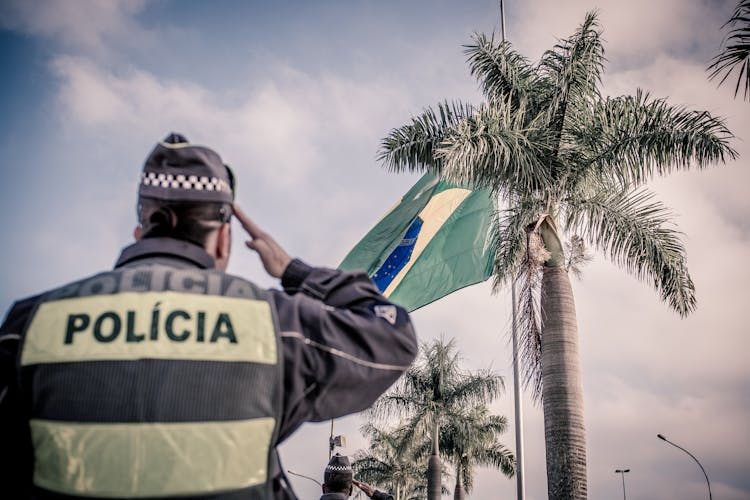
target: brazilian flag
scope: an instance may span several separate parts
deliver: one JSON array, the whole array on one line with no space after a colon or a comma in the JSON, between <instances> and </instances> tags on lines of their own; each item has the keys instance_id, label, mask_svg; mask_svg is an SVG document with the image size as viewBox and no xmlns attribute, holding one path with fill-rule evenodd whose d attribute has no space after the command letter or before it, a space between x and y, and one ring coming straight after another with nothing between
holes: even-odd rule
<instances>
[{"instance_id":1,"label":"brazilian flag","mask_svg":"<svg viewBox=\"0 0 750 500\"><path fill-rule=\"evenodd\" d=\"M489 191L485 189L472 190L468 187L446 183L431 173L426 173L348 254L339 267L345 270L365 270L387 298L411 312L459 289L488 279L492 274L494 255L490 231L495 204Z\"/></svg>"}]
</instances>

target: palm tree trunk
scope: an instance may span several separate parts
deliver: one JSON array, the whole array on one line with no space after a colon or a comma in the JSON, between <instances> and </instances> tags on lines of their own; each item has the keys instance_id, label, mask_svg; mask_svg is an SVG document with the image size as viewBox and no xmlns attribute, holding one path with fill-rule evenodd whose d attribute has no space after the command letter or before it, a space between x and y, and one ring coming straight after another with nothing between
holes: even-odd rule
<instances>
[{"instance_id":1,"label":"palm tree trunk","mask_svg":"<svg viewBox=\"0 0 750 500\"><path fill-rule=\"evenodd\" d=\"M435 420L433 431L433 452L429 459L428 466L427 477L428 500L439 500L442 494L441 475L441 465L439 455L439 421Z\"/></svg>"},{"instance_id":2,"label":"palm tree trunk","mask_svg":"<svg viewBox=\"0 0 750 500\"><path fill-rule=\"evenodd\" d=\"M569 277L564 266L544 266L542 286L542 304L543 326L541 342L542 357L541 361L548 489L549 500L583 500L587 498L586 446L583 407L583 394L574 299Z\"/></svg>"},{"instance_id":3,"label":"palm tree trunk","mask_svg":"<svg viewBox=\"0 0 750 500\"><path fill-rule=\"evenodd\" d=\"M461 463L459 459L456 466L456 484L454 492L454 500L464 500L465 496L465 493L461 479Z\"/></svg>"}]
</instances>

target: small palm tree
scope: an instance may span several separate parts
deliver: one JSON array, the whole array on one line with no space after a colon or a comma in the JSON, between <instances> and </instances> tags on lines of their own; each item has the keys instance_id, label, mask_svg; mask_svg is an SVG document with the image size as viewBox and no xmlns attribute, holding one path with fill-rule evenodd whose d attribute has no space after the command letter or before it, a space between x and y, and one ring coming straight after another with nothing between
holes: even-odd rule
<instances>
[{"instance_id":1,"label":"small palm tree","mask_svg":"<svg viewBox=\"0 0 750 500\"><path fill-rule=\"evenodd\" d=\"M737 81L735 88L735 98L739 92L740 87L744 84L744 99L750 100L750 0L740 0L732 16L721 28L729 27L730 31L724 41L722 52L715 56L707 70L711 72L709 76L711 80L721 76L720 85L737 69L738 70Z\"/></svg>"},{"instance_id":2,"label":"small palm tree","mask_svg":"<svg viewBox=\"0 0 750 500\"><path fill-rule=\"evenodd\" d=\"M396 500L408 500L412 498L419 498L419 493L426 489L425 476L425 467L420 465L415 458L412 440L405 428L397 428L391 431L385 431L371 424L367 424L360 430L369 440L369 449L365 451L359 451L355 454L353 465L357 479L377 486L394 494Z\"/></svg>"},{"instance_id":3,"label":"small palm tree","mask_svg":"<svg viewBox=\"0 0 750 500\"><path fill-rule=\"evenodd\" d=\"M463 500L466 493L470 494L473 489L475 466L499 468L506 477L513 477L515 470L515 459L512 453L500 443L499 438L506 430L507 424L505 417L490 414L486 406L476 406L465 411L451 419L440 431L440 448L445 456L454 466L456 483L454 491L454 500Z\"/></svg>"},{"instance_id":4,"label":"small palm tree","mask_svg":"<svg viewBox=\"0 0 750 500\"><path fill-rule=\"evenodd\" d=\"M685 251L679 232L672 227L670 211L643 187L651 178L690 168L702 168L737 156L728 141L733 137L723 121L707 113L673 106L640 90L633 96L606 98L599 91L606 58L595 13L588 13L577 32L544 54L538 64L531 64L508 43L496 43L493 37L478 34L466 50L471 73L477 78L487 101L476 107L461 103L440 103L383 138L379 158L393 171L434 171L450 181L490 188L505 202L494 236L496 289L519 276L523 280L520 329L524 336L522 353L527 381L543 404L549 498L554 499L585 499L587 495L585 426L575 303L567 269L572 263L562 243L566 235L579 235L619 265L654 287L664 302L682 316L696 308L693 282L687 270Z\"/></svg>"},{"instance_id":5,"label":"small palm tree","mask_svg":"<svg viewBox=\"0 0 750 500\"><path fill-rule=\"evenodd\" d=\"M498 396L505 386L501 377L489 371L482 371L475 373L464 371L460 366L460 358L453 339L446 343L442 338L421 347L421 354L419 358L402 377L393 389L378 399L368 413L376 419L395 417L405 418L404 431L416 442L431 436L432 449L428 463L427 482L427 497L431 500L440 499L442 467L440 463L439 440L440 428L462 413L465 408L472 406L486 404Z\"/></svg>"}]
</instances>

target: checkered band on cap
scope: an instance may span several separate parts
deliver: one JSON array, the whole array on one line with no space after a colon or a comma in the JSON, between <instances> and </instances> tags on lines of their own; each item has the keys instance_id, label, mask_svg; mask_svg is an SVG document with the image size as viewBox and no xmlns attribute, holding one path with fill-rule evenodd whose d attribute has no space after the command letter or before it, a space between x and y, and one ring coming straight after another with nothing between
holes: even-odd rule
<instances>
[{"instance_id":1,"label":"checkered band on cap","mask_svg":"<svg viewBox=\"0 0 750 500\"><path fill-rule=\"evenodd\" d=\"M174 174L170 174L150 172L143 172L141 175L141 184L145 186L152 186L171 189L184 190L207 191L220 191L231 192L231 188L228 182L221 178L195 175Z\"/></svg>"},{"instance_id":2,"label":"checkered band on cap","mask_svg":"<svg viewBox=\"0 0 750 500\"><path fill-rule=\"evenodd\" d=\"M326 474L332 473L343 474L352 474L353 470L349 460L347 456L343 456L338 454L338 453L332 457L327 466L325 470Z\"/></svg>"},{"instance_id":3,"label":"checkered band on cap","mask_svg":"<svg viewBox=\"0 0 750 500\"><path fill-rule=\"evenodd\" d=\"M140 177L139 188L139 196L174 202L211 202L232 203L234 199L233 175L228 166L224 164L219 155L214 151L206 147L190 144L183 135L172 133L163 141L157 144L147 158Z\"/></svg>"},{"instance_id":4,"label":"checkered band on cap","mask_svg":"<svg viewBox=\"0 0 750 500\"><path fill-rule=\"evenodd\" d=\"M343 465L329 465L326 467L326 471L331 472L343 473L348 472L352 472L353 470L351 466Z\"/></svg>"}]
</instances>

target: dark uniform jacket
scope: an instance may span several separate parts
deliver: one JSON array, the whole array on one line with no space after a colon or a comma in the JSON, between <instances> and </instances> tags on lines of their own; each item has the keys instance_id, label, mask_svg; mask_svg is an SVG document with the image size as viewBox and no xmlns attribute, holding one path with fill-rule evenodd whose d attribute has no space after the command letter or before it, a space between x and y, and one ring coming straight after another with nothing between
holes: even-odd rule
<instances>
[{"instance_id":1,"label":"dark uniform jacket","mask_svg":"<svg viewBox=\"0 0 750 500\"><path fill-rule=\"evenodd\" d=\"M337 493L326 493L321 496L319 500L347 500L351 497L350 496L343 493L339 493L335 492Z\"/></svg>"},{"instance_id":2,"label":"dark uniform jacket","mask_svg":"<svg viewBox=\"0 0 750 500\"><path fill-rule=\"evenodd\" d=\"M343 493L326 493L321 496L319 500L347 500L351 497ZM370 498L374 500L394 500L393 496L385 492L378 490L377 489Z\"/></svg>"},{"instance_id":3,"label":"dark uniform jacket","mask_svg":"<svg viewBox=\"0 0 750 500\"><path fill-rule=\"evenodd\" d=\"M406 311L386 301L365 274L310 267L295 258L282 276L283 291L260 289L246 280L213 270L214 261L202 248L183 241L154 237L124 248L115 269L18 302L12 307L0 329L0 490L16 498L77 498L96 490L82 465L114 471L120 466L128 485L117 491L126 491L134 481L161 485L178 467L162 463L144 464L142 451L161 439L171 449L156 459L195 461L191 470L206 470L206 477L174 477L169 490L187 498L294 498L286 484L273 448L306 421L322 421L365 409L399 377L417 355L417 341ZM67 319L53 334L46 319L52 309ZM44 485L65 485L64 490L31 486L33 474L45 478ZM235 481L254 476L255 486L237 489ZM72 359L58 359L63 347L78 349ZM260 346L237 357L235 345ZM235 443L246 441L253 436L254 449L238 449ZM130 424L138 427L139 442L134 444ZM213 484L214 476L227 474L229 480ZM215 463L226 457L237 457L238 462ZM85 314L70 307L86 303ZM135 489L142 498L147 496L148 488ZM74 465L78 473L61 478ZM102 423L108 432L97 438ZM80 451L87 461L76 462ZM33 446L29 421L35 430ZM144 297L156 299L144 306Z\"/></svg>"}]
</instances>

